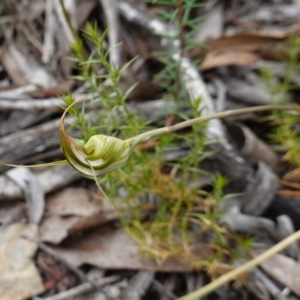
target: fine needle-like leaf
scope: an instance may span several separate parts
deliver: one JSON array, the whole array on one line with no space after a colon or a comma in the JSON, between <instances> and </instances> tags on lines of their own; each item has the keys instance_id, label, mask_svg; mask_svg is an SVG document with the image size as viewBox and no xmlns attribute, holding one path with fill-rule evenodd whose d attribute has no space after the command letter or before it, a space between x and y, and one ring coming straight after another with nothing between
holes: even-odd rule
<instances>
[{"instance_id":1,"label":"fine needle-like leaf","mask_svg":"<svg viewBox=\"0 0 300 300\"><path fill-rule=\"evenodd\" d=\"M48 167L60 165L66 164L69 162L66 160L61 160L59 161L46 163L33 165L20 165L12 164L1 162L0 163L2 165L13 167L18 167L33 168Z\"/></svg>"}]
</instances>

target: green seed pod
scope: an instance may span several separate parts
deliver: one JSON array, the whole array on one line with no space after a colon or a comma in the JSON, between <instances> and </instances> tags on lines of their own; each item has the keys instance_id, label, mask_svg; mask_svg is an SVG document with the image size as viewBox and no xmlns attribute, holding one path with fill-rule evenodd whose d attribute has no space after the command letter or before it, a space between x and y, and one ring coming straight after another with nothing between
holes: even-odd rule
<instances>
[{"instance_id":1,"label":"green seed pod","mask_svg":"<svg viewBox=\"0 0 300 300\"><path fill-rule=\"evenodd\" d=\"M70 165L84 176L88 178L94 178L97 176L103 175L112 171L122 166L127 160L131 151L130 143L128 141L124 141L118 138L102 135L96 135L91 137L86 144L83 144L68 135L64 127L64 119L68 110L75 102L67 108L62 116L59 128L61 149Z\"/></svg>"}]
</instances>

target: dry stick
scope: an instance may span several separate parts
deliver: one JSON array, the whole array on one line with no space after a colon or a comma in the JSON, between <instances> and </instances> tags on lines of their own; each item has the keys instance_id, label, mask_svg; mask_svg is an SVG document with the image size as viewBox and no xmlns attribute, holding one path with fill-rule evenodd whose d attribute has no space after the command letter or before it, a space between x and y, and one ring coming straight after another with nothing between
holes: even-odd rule
<instances>
[{"instance_id":1,"label":"dry stick","mask_svg":"<svg viewBox=\"0 0 300 300\"><path fill-rule=\"evenodd\" d=\"M44 298L40 298L38 299L45 300L55 300L74 299L70 297L73 297L90 291L94 288L93 287L91 283L87 282L67 290L51 296ZM108 284L110 284L120 280L120 276L109 276L111 277L106 277L98 279L95 283L97 287L98 288Z\"/></svg>"},{"instance_id":2,"label":"dry stick","mask_svg":"<svg viewBox=\"0 0 300 300\"><path fill-rule=\"evenodd\" d=\"M153 283L154 285L160 293L164 295L173 300L177 299L176 298L176 297L172 292L167 289L166 288L164 285L157 280L154 280Z\"/></svg>"},{"instance_id":3,"label":"dry stick","mask_svg":"<svg viewBox=\"0 0 300 300\"><path fill-rule=\"evenodd\" d=\"M21 237L23 238L38 245L39 248L50 255L56 260L64 265L73 272L83 281L88 281L88 280L83 272L77 268L70 264L53 250L42 242L35 238L24 235ZM95 283L91 282L89 283L93 284Z\"/></svg>"},{"instance_id":4,"label":"dry stick","mask_svg":"<svg viewBox=\"0 0 300 300\"><path fill-rule=\"evenodd\" d=\"M276 285L265 273L258 269L256 269L252 272L256 281L263 283L266 289L275 300L288 300L288 298L284 296L279 286Z\"/></svg>"},{"instance_id":5,"label":"dry stick","mask_svg":"<svg viewBox=\"0 0 300 300\"><path fill-rule=\"evenodd\" d=\"M55 42L54 44L55 26L55 22L54 9L54 5L53 0L46 0L45 15L45 29L43 45L42 54L42 62L47 65L50 61L54 53L54 48Z\"/></svg>"},{"instance_id":6,"label":"dry stick","mask_svg":"<svg viewBox=\"0 0 300 300\"><path fill-rule=\"evenodd\" d=\"M65 7L64 2L63 0L59 0L60 5L63 15L65 21L67 26L65 27L69 29L70 33L69 35L68 33L69 40L71 44L72 44L77 41L78 41L78 36L76 31L70 19L70 17Z\"/></svg>"},{"instance_id":7,"label":"dry stick","mask_svg":"<svg viewBox=\"0 0 300 300\"><path fill-rule=\"evenodd\" d=\"M65 105L65 104L62 100L58 98L38 99L31 99L9 100L5 100L1 99L2 97L0 99L0 111L20 110L27 111L45 110L58 112L56 111L61 111L61 106Z\"/></svg>"},{"instance_id":8,"label":"dry stick","mask_svg":"<svg viewBox=\"0 0 300 300\"><path fill-rule=\"evenodd\" d=\"M35 238L27 236L28 235L22 235L22 239L23 238L38 245L39 248L50 255L57 261L61 263L66 266L66 267L77 275L81 280L81 281L89 283L94 289L99 290L99 287L92 281L87 278L84 272L70 264L55 251L42 242ZM110 297L106 292L101 289L100 291L110 300L114 300L114 298Z\"/></svg>"},{"instance_id":9,"label":"dry stick","mask_svg":"<svg viewBox=\"0 0 300 300\"><path fill-rule=\"evenodd\" d=\"M179 298L176 300L193 300L201 298L216 290L218 288L246 272L247 272L256 267L263 262L286 248L294 242L300 239L300 230L293 234L277 244L266 251L262 254L258 256L241 266L223 275L217 279L203 287L185 296Z\"/></svg>"},{"instance_id":10,"label":"dry stick","mask_svg":"<svg viewBox=\"0 0 300 300\"><path fill-rule=\"evenodd\" d=\"M108 28L108 36L110 53L109 57L111 66L114 68L119 68L121 64L121 47L117 47L118 44L120 39L119 38L119 21L117 7L117 0L99 0L102 5L105 14L107 26Z\"/></svg>"}]
</instances>

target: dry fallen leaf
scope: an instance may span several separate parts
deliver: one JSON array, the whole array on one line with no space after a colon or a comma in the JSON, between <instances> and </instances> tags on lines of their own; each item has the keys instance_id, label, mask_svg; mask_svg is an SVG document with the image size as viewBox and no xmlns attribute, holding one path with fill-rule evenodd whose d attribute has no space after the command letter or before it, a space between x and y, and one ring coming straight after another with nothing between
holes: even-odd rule
<instances>
[{"instance_id":1,"label":"dry fallen leaf","mask_svg":"<svg viewBox=\"0 0 300 300\"><path fill-rule=\"evenodd\" d=\"M258 51L265 48L266 46L271 45L274 47L274 44L280 43L284 40L289 36L290 32L289 31L285 33L279 32L276 35L276 32L264 33L265 32L245 33L238 33L231 36L223 36L217 39L210 39L207 43L208 51L204 57L201 66L203 69L207 69L227 65L248 65L253 63L260 59L261 55Z\"/></svg>"},{"instance_id":2,"label":"dry fallen leaf","mask_svg":"<svg viewBox=\"0 0 300 300\"><path fill-rule=\"evenodd\" d=\"M0 228L0 275L1 273L0 282L0 299L22 300L34 296L43 292L44 290L43 283L37 270L32 261L32 259L38 247L33 243L26 240L20 236L25 235L37 238L38 227L34 224L25 224L17 223L9 226Z\"/></svg>"},{"instance_id":3,"label":"dry fallen leaf","mask_svg":"<svg viewBox=\"0 0 300 300\"><path fill-rule=\"evenodd\" d=\"M113 229L109 227L100 227L92 230L83 236L65 241L63 246L57 246L53 247L55 251L70 263L76 266L80 266L84 264L90 264L105 269L140 269L167 272L189 272L193 270L193 266L187 263L183 263L175 259L170 259L162 264L158 264L155 260L142 255L138 245L133 240L123 229ZM202 245L198 254L199 260L210 252L205 245Z\"/></svg>"},{"instance_id":4,"label":"dry fallen leaf","mask_svg":"<svg viewBox=\"0 0 300 300\"><path fill-rule=\"evenodd\" d=\"M59 244L64 239L73 233L91 228L107 222L117 218L118 214L112 207L103 203L98 199L96 199L93 193L86 189L82 188L68 188L60 192L56 193L47 199L46 208L46 213L40 227L40 236L41 240L55 244Z\"/></svg>"},{"instance_id":5,"label":"dry fallen leaf","mask_svg":"<svg viewBox=\"0 0 300 300\"><path fill-rule=\"evenodd\" d=\"M240 49L248 51L254 51L259 49L263 45L274 42L281 41L286 37L278 37L273 34L263 34L258 32L256 33L238 33L231 36L223 36L218 39L208 41L209 47L209 51L218 51L232 49Z\"/></svg>"},{"instance_id":6,"label":"dry fallen leaf","mask_svg":"<svg viewBox=\"0 0 300 300\"><path fill-rule=\"evenodd\" d=\"M230 65L238 65L242 66L247 65L254 63L260 59L259 55L256 54L245 50L231 49L231 50L209 51L205 57L201 64L201 68L205 70L221 66Z\"/></svg>"}]
</instances>

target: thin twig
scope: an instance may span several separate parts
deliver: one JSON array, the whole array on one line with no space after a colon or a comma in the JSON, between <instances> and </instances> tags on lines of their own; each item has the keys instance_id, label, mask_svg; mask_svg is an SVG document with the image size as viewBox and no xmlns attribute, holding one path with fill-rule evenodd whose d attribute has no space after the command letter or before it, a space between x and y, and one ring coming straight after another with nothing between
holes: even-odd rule
<instances>
[{"instance_id":1,"label":"thin twig","mask_svg":"<svg viewBox=\"0 0 300 300\"><path fill-rule=\"evenodd\" d=\"M225 274L203 287L185 296L179 298L176 300L193 300L201 298L209 294L230 281L235 279L239 276L251 270L256 267L260 264L274 255L280 252L299 239L300 239L300 230L293 234L277 244L272 247L260 255L251 260L243 265Z\"/></svg>"},{"instance_id":2,"label":"thin twig","mask_svg":"<svg viewBox=\"0 0 300 300\"><path fill-rule=\"evenodd\" d=\"M79 39L76 31L70 19L70 17L65 7L64 2L63 0L59 0L60 8L62 12L63 17L61 17L61 21L63 24L63 28L65 29L67 38L68 38L70 44L72 44Z\"/></svg>"},{"instance_id":3,"label":"thin twig","mask_svg":"<svg viewBox=\"0 0 300 300\"><path fill-rule=\"evenodd\" d=\"M119 21L118 16L117 5L116 0L100 0L101 3L105 14L107 26L108 28L108 35L110 54L110 58L109 56L111 67L116 68L120 67L121 63L121 48L117 46L119 42Z\"/></svg>"},{"instance_id":4,"label":"thin twig","mask_svg":"<svg viewBox=\"0 0 300 300\"><path fill-rule=\"evenodd\" d=\"M155 280L154 279L153 284L157 289L160 293L168 297L169 299L174 300L176 299L176 297L172 292L167 289L166 288L164 285L157 280Z\"/></svg>"},{"instance_id":5,"label":"thin twig","mask_svg":"<svg viewBox=\"0 0 300 300\"><path fill-rule=\"evenodd\" d=\"M88 280L86 277L85 273L83 272L79 269L75 267L71 264L69 263L63 258L55 251L42 242L35 238L24 235L21 237L23 238L34 243L38 245L39 248L51 256L57 261L61 263L74 273L84 282L89 282L95 287L96 287L94 283L94 282Z\"/></svg>"},{"instance_id":6,"label":"thin twig","mask_svg":"<svg viewBox=\"0 0 300 300\"><path fill-rule=\"evenodd\" d=\"M42 62L46 64L48 64L50 61L53 55L54 51L54 47L55 43L54 44L55 28L55 18L53 8L53 0L46 0L45 17L45 28L43 45L42 56Z\"/></svg>"},{"instance_id":7,"label":"thin twig","mask_svg":"<svg viewBox=\"0 0 300 300\"><path fill-rule=\"evenodd\" d=\"M91 291L94 287L90 284L92 283L87 282L70 289L49 297L45 298L34 298L38 300L40 299L43 300L55 300L74 299L70 297L73 297ZM120 280L120 276L109 276L111 277L106 277L98 279L95 283L97 287L98 288L108 284L110 284Z\"/></svg>"},{"instance_id":8,"label":"thin twig","mask_svg":"<svg viewBox=\"0 0 300 300\"><path fill-rule=\"evenodd\" d=\"M263 283L263 284L269 293L273 296L275 300L289 300L281 293L281 289L267 276L266 276L264 272L258 269L255 269L253 272L254 277L258 282Z\"/></svg>"},{"instance_id":9,"label":"thin twig","mask_svg":"<svg viewBox=\"0 0 300 300\"><path fill-rule=\"evenodd\" d=\"M58 112L61 111L61 106L65 106L65 104L62 100L58 98L38 99L29 99L11 100L7 100L1 99L2 97L0 99L0 111L21 110L26 111L30 111L45 110Z\"/></svg>"}]
</instances>

